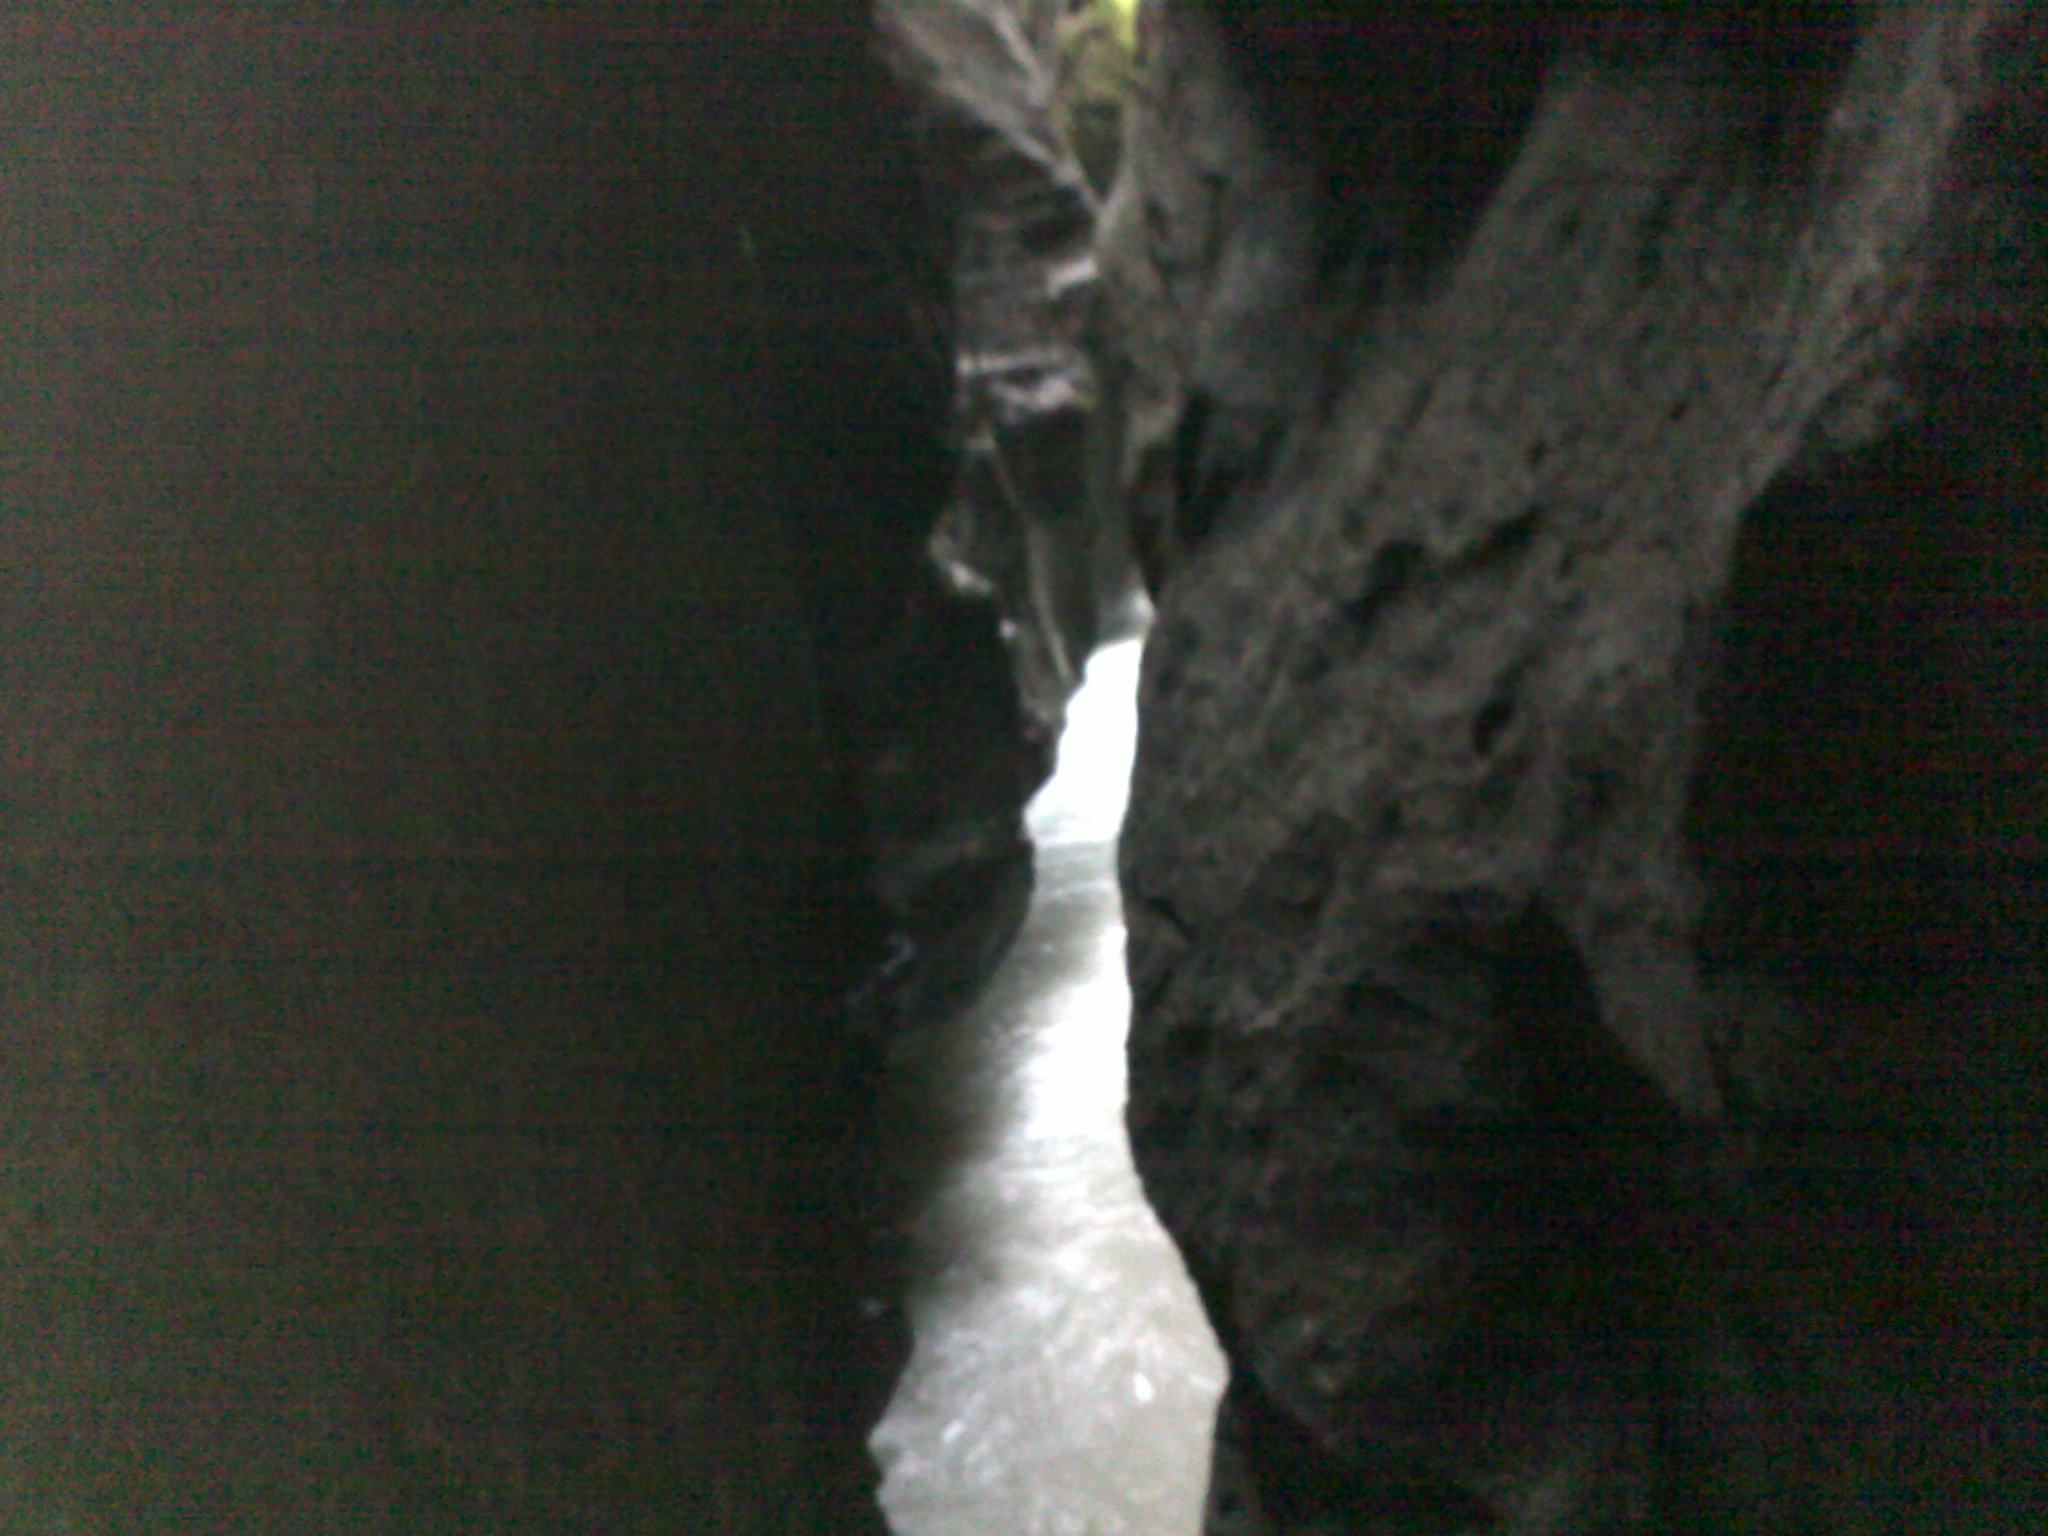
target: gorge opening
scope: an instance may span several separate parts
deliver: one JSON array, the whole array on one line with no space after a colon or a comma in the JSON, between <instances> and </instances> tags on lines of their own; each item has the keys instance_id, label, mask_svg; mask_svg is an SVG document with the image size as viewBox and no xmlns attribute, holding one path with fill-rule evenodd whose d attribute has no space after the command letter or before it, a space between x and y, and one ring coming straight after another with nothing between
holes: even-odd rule
<instances>
[{"instance_id":1,"label":"gorge opening","mask_svg":"<svg viewBox=\"0 0 2048 1536\"><path fill-rule=\"evenodd\" d=\"M1226 1369L1177 1254L1140 1192L1122 1122L1129 1001L1114 853L1131 771L1141 639L1130 636L1097 650L1069 707L1055 774L1027 808L1036 875L1030 911L1010 951L979 999L963 1012L899 1043L893 1068L913 1126L923 1196L908 1231L914 1354L871 1444L885 1475L881 1499L896 1536L1187 1536L1199 1530L1212 1418Z\"/></svg>"}]
</instances>

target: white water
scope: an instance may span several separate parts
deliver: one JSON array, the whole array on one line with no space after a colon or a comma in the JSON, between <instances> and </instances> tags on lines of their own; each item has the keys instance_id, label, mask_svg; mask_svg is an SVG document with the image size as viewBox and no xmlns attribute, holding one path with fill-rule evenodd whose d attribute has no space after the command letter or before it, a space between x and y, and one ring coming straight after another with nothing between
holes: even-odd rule
<instances>
[{"instance_id":1,"label":"white water","mask_svg":"<svg viewBox=\"0 0 2048 1536\"><path fill-rule=\"evenodd\" d=\"M1122 1123L1128 1005L1114 843L1127 792L1134 741L1138 641L1099 650L1070 709L1055 776L1027 809L1038 881L1025 927L984 997L918 1065L955 1117L955 1159L917 1220L913 1238L925 1281L910 1301L915 1353L871 1445L885 1475L881 1498L896 1536L1194 1536L1200 1529L1213 1412L1226 1370L1176 1253L1142 1199Z\"/></svg>"}]
</instances>

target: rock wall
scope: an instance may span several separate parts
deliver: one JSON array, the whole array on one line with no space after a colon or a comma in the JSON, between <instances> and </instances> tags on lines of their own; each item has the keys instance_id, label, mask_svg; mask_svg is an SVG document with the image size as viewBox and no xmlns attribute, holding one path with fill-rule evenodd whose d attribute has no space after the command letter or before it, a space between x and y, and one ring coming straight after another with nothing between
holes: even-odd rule
<instances>
[{"instance_id":1,"label":"rock wall","mask_svg":"<svg viewBox=\"0 0 2048 1536\"><path fill-rule=\"evenodd\" d=\"M1119 493L1102 472L1111 455L1105 437L1118 419L1093 356L1100 307L1094 244L1101 181L1112 171L1131 66L1110 8L1096 0L883 0L876 10L892 59L917 100L925 162L951 219L950 340L959 386L954 407L960 446L956 478L932 540L933 555L958 589L988 598L1000 611L1029 724L1049 753L1088 656L1100 640L1129 625L1136 580Z\"/></svg>"},{"instance_id":2,"label":"rock wall","mask_svg":"<svg viewBox=\"0 0 2048 1536\"><path fill-rule=\"evenodd\" d=\"M944 484L945 380L920 367L906 294L874 251L870 220L919 196L862 5L166 7L121 20L68 5L14 7L0 54L0 692L0 1056L0 1525L19 1532L876 1531L864 1439L894 1375L869 1259L866 1117L872 1095L837 1007L881 949L861 785L888 729L858 707L864 664L891 646ZM1014 824L1021 735L991 633L951 677L987 732L952 749L992 771Z\"/></svg>"},{"instance_id":3,"label":"rock wall","mask_svg":"<svg viewBox=\"0 0 2048 1536\"><path fill-rule=\"evenodd\" d=\"M2035 1503L2037 1305L2014 1286L2039 1256L2037 1179L2011 1139L2040 1117L2040 506L2040 18L2029 8L1904 2L1867 7L1625 7L1153 6L1144 17L1146 75L1101 240L1127 411L1121 474L1159 615L1145 661L1139 758L1122 853L1134 994L1129 1125L1149 1194L1182 1247L1236 1372L1220 1421L1211 1532L2024 1530Z\"/></svg>"}]
</instances>

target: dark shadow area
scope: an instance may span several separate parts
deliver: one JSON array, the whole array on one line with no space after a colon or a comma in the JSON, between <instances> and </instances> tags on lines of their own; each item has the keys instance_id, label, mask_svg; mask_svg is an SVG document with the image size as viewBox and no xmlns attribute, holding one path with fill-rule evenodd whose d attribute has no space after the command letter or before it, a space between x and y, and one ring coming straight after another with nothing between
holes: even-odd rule
<instances>
[{"instance_id":1,"label":"dark shadow area","mask_svg":"<svg viewBox=\"0 0 2048 1536\"><path fill-rule=\"evenodd\" d=\"M2048 546L2037 471L2025 461L2043 405L2038 363L2011 345L1962 368L1937 370L1927 420L1819 478L1788 483L1769 494L1748 518L1728 595L1719 681L1707 700L1706 737L1690 831L1718 898L1708 958L1745 954L1799 983L1893 995L1923 986L1980 988L2002 974L2039 974L2043 961L2043 826L2048 807L2048 748L2040 727L2048 697Z\"/></svg>"},{"instance_id":2,"label":"dark shadow area","mask_svg":"<svg viewBox=\"0 0 2048 1536\"><path fill-rule=\"evenodd\" d=\"M1710 694L1689 830L1710 892L1702 955L1714 975L1767 985L1740 1028L1776 1012L1799 1114L1763 1105L1754 1273L1771 1275L1780 1322L1798 1314L1853 1341L1813 1388L1838 1415L1857 1391L1888 1444L1898 1503L1874 1529L2019 1530L2039 1515L2040 1325L2044 826L2048 826L2048 539L2038 458L2044 375L2031 332L1961 336L1926 357L1918 381L1925 414L1892 439L1766 496L1747 520L1726 602L1725 646Z\"/></svg>"},{"instance_id":3,"label":"dark shadow area","mask_svg":"<svg viewBox=\"0 0 2048 1536\"><path fill-rule=\"evenodd\" d=\"M1820 125L1814 104L1828 99L1855 41L1855 9L1818 0L1752 0L1703 6L1680 0L1633 0L1627 4L1514 0L1485 4L1274 0L1256 5L1213 4L1216 21L1242 66L1243 79L1284 148L1319 171L1327 196L1328 270L1388 262L1412 281L1454 256L1517 155L1543 88L1560 63L1588 53L1609 61L1662 59L1664 68L1716 77L1737 96L1745 146L1763 155L1789 184L1785 166L1814 147Z\"/></svg>"},{"instance_id":4,"label":"dark shadow area","mask_svg":"<svg viewBox=\"0 0 2048 1536\"><path fill-rule=\"evenodd\" d=\"M1425 271L1455 249L1511 161L1534 108L1557 25L1553 6L1521 3L1475 7L1438 4L1361 6L1297 0L1292 3L1212 6L1218 25L1242 63L1244 80L1285 149L1315 167L1323 178L1330 210L1360 210L1332 225L1327 263L1334 270L1360 257L1398 253L1404 270ZM1417 57L1433 61L1428 72L1410 67Z\"/></svg>"},{"instance_id":5,"label":"dark shadow area","mask_svg":"<svg viewBox=\"0 0 2048 1536\"><path fill-rule=\"evenodd\" d=\"M43 1533L871 1533L882 1526L864 1439L902 1364L875 1249L874 1056L842 1016L895 921L875 889L923 900L957 871L933 837L966 822L1012 844L1032 762L993 618L942 614L901 643L946 477L948 370L913 324L945 258L864 3L830 0L784 8L282 3L260 7L12 7L0 66L0 854L0 1530ZM924 797L893 820L863 813L891 751ZM878 715L893 664L910 668L926 716ZM904 849L927 861L888 886Z\"/></svg>"}]
</instances>

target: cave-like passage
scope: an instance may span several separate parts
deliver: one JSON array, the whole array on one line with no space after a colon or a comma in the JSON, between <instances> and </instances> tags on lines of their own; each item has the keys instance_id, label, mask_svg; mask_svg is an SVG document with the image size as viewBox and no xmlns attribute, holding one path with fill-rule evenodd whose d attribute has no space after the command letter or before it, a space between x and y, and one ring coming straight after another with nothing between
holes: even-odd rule
<instances>
[{"instance_id":1,"label":"cave-like passage","mask_svg":"<svg viewBox=\"0 0 2048 1536\"><path fill-rule=\"evenodd\" d=\"M1140 642L1131 639L1098 650L1071 705L1055 775L1027 809L1037 872L1032 906L1016 943L979 1002L937 1041L919 1076L943 1087L951 1161L916 1218L912 1236L919 1275L910 1300L915 1352L872 1445L885 1473L882 1499L896 1536L1191 1536L1200 1529L1214 1407L1227 1370L1175 1250L1147 1206L1133 1168L1122 1118L1129 1005L1115 851L1131 769Z\"/></svg>"}]
</instances>

